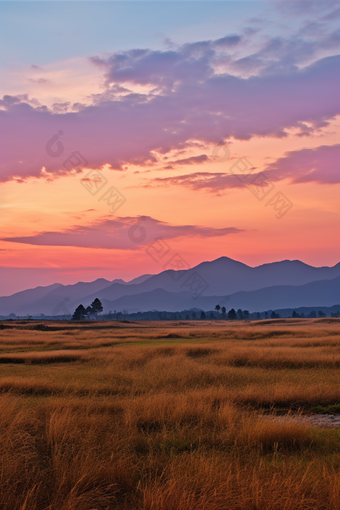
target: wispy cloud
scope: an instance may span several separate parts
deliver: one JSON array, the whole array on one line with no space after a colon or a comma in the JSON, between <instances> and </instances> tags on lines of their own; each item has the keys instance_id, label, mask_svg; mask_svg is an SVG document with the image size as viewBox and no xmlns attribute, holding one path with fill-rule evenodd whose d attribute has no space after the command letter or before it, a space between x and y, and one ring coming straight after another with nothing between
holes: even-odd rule
<instances>
[{"instance_id":1,"label":"wispy cloud","mask_svg":"<svg viewBox=\"0 0 340 510\"><path fill-rule=\"evenodd\" d=\"M335 184L340 183L340 144L329 146L321 146L311 149L304 149L286 152L282 157L268 165L262 169L254 169L249 180L255 179L257 174L264 170L266 176L270 181L275 182L287 179L293 184L297 184L305 182L314 182L320 184ZM195 191L202 191L219 194L228 189L239 188L245 188L246 184L243 177L238 179L234 172L197 172L164 178L158 177L151 179L142 186L147 187L180 186Z\"/></svg>"},{"instance_id":2,"label":"wispy cloud","mask_svg":"<svg viewBox=\"0 0 340 510\"><path fill-rule=\"evenodd\" d=\"M279 180L289 178L293 184L308 182L314 182L320 184L333 184L340 183L340 144L329 146L322 146L312 149L305 149L287 152L283 157L272 163L266 169L266 175L272 180Z\"/></svg>"},{"instance_id":3,"label":"wispy cloud","mask_svg":"<svg viewBox=\"0 0 340 510\"><path fill-rule=\"evenodd\" d=\"M150 179L148 183L144 184L144 187L162 187L171 185L184 187L188 189L196 191L201 190L208 192L219 193L224 190L232 188L241 188L245 185L235 178L235 175L219 172L211 173L213 172L194 172L196 173L184 174L172 177Z\"/></svg>"},{"instance_id":4,"label":"wispy cloud","mask_svg":"<svg viewBox=\"0 0 340 510\"><path fill-rule=\"evenodd\" d=\"M163 168L166 169L172 169L175 167L179 166L192 165L196 165L208 162L210 159L207 155L203 154L202 155L189 157L189 158L180 159L167 162L167 165Z\"/></svg>"},{"instance_id":5,"label":"wispy cloud","mask_svg":"<svg viewBox=\"0 0 340 510\"><path fill-rule=\"evenodd\" d=\"M243 232L243 230L233 227L217 228L192 225L174 225L149 217L137 216L139 217L119 217L115 219L102 219L89 226L76 226L59 232L55 231L51 232L42 232L32 236L18 237L9 237L1 239L4 241L28 244L42 246L67 246L89 248L97 248L127 250L137 250L141 246L131 241L129 234L129 229L135 225L142 225L145 230L145 238L143 241L143 247L155 238L160 237L165 239L194 238L192 237L205 238L218 237Z\"/></svg>"}]
</instances>

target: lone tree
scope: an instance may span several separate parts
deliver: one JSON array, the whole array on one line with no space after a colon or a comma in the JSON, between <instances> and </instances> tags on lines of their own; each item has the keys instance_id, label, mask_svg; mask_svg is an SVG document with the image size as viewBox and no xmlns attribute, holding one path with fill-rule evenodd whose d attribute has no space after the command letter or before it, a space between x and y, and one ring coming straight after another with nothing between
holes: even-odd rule
<instances>
[{"instance_id":1,"label":"lone tree","mask_svg":"<svg viewBox=\"0 0 340 510\"><path fill-rule=\"evenodd\" d=\"M215 309L218 313L221 308L219 304L218 303L215 307Z\"/></svg>"},{"instance_id":2,"label":"lone tree","mask_svg":"<svg viewBox=\"0 0 340 510\"><path fill-rule=\"evenodd\" d=\"M91 305L92 312L96 319L97 321L97 315L103 311L103 307L102 304L98 298L95 298Z\"/></svg>"},{"instance_id":3,"label":"lone tree","mask_svg":"<svg viewBox=\"0 0 340 510\"><path fill-rule=\"evenodd\" d=\"M76 309L72 317L72 320L80 320L84 319L86 315L86 311L83 305L81 303Z\"/></svg>"}]
</instances>

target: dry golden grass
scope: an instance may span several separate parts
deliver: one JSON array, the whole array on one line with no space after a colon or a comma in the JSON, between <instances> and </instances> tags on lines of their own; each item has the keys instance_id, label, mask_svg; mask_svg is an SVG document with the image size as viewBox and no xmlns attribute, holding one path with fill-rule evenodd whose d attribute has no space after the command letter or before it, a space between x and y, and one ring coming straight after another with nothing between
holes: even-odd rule
<instances>
[{"instance_id":1,"label":"dry golden grass","mask_svg":"<svg viewBox=\"0 0 340 510\"><path fill-rule=\"evenodd\" d=\"M335 405L340 403L340 321L334 320L286 320L254 322L100 323L73 323L3 322L0 326L0 510L7 510L311 510L315 509L340 510L340 430L316 430L306 425L265 419L263 413L276 413L301 410L308 413L317 405Z\"/></svg>"}]
</instances>

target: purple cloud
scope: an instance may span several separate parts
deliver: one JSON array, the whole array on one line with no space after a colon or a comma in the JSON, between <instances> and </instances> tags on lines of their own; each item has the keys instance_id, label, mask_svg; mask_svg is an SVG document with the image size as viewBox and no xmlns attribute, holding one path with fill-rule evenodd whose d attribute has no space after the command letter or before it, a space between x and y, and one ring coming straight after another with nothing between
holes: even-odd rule
<instances>
[{"instance_id":1,"label":"purple cloud","mask_svg":"<svg viewBox=\"0 0 340 510\"><path fill-rule=\"evenodd\" d=\"M340 144L329 146L320 146L314 149L305 149L287 152L284 156L271 164L265 169L266 176L272 180L279 180L289 178L293 184L308 182L313 182L321 184L335 184L340 183Z\"/></svg>"},{"instance_id":2,"label":"purple cloud","mask_svg":"<svg viewBox=\"0 0 340 510\"><path fill-rule=\"evenodd\" d=\"M331 12L326 15L325 14L322 18L323 21L332 21L340 18L340 7L335 8L337 9L331 11Z\"/></svg>"},{"instance_id":3,"label":"purple cloud","mask_svg":"<svg viewBox=\"0 0 340 510\"><path fill-rule=\"evenodd\" d=\"M199 156L195 156L187 158L170 161L169 161L165 167L162 168L166 169L172 169L177 166L189 165L206 163L210 160L207 155L203 154Z\"/></svg>"},{"instance_id":4,"label":"purple cloud","mask_svg":"<svg viewBox=\"0 0 340 510\"><path fill-rule=\"evenodd\" d=\"M90 248L121 249L137 249L148 244L156 238L161 237L164 239L176 239L186 237L191 237L207 238L216 237L243 232L243 230L234 227L218 228L189 225L178 226L169 224L150 217L139 216L137 217L120 217L113 219L102 219L89 226L75 226L60 232L43 232L32 236L20 237L9 237L1 239L4 241L43 246L68 246ZM139 238L141 231L143 235L141 243L134 242L131 232ZM135 229L130 229L135 225Z\"/></svg>"},{"instance_id":5,"label":"purple cloud","mask_svg":"<svg viewBox=\"0 0 340 510\"><path fill-rule=\"evenodd\" d=\"M194 191L205 191L219 194L220 191L232 188L242 188L246 185L239 180L238 180L235 175L231 174L215 172L216 173L208 172L197 172L189 174L185 174L177 176L164 178L158 178L150 179L149 183L145 184L144 187L159 187L172 185L175 186L181 186Z\"/></svg>"},{"instance_id":6,"label":"purple cloud","mask_svg":"<svg viewBox=\"0 0 340 510\"><path fill-rule=\"evenodd\" d=\"M236 34L234 35L228 36L218 39L213 42L213 45L218 48L228 48L237 46L242 40L242 36Z\"/></svg>"},{"instance_id":7,"label":"purple cloud","mask_svg":"<svg viewBox=\"0 0 340 510\"><path fill-rule=\"evenodd\" d=\"M285 153L285 155L269 165L261 172L254 168L248 172L249 178L245 181L245 175L237 173L235 169L231 172L198 172L171 177L151 179L144 187L181 186L194 191L203 191L220 194L224 190L236 188L245 188L247 183L251 183L252 179L256 180L256 176L260 173L264 173L265 177L272 182L277 182L288 178L292 184L297 184L307 182L313 182L321 184L335 184L340 183L340 144L331 146L321 146L314 149L304 149Z\"/></svg>"},{"instance_id":8,"label":"purple cloud","mask_svg":"<svg viewBox=\"0 0 340 510\"><path fill-rule=\"evenodd\" d=\"M156 153L165 154L171 150L185 148L195 141L215 144L224 138L249 139L254 136L286 137L286 130L293 127L308 135L304 123L308 122L311 133L340 113L340 104L337 100L340 83L340 56L326 57L300 70L296 65L296 58L290 57L293 52L299 53L302 59L310 55L309 50L303 43L278 40L268 43L253 59L252 66L262 65L261 58L266 63L260 75L243 78L226 73L216 74L214 67L222 55L217 51L218 40L185 45L175 50L168 51L134 50L115 54L105 60L93 59L102 67L109 87L102 95L93 96L93 106L74 105L74 111L65 111L68 107L67 103L54 105L55 111L31 101L25 96L6 96L0 101L1 149L0 180L4 181L16 178L22 181L29 177L53 178L69 173L62 164L71 152L79 151L91 167L102 168L106 163L113 169L121 171L128 164L153 166L160 163ZM54 157L46 153L45 146L59 131L64 131L59 140L64 150L60 156ZM128 89L138 84L149 85L149 92L137 94Z\"/></svg>"}]
</instances>

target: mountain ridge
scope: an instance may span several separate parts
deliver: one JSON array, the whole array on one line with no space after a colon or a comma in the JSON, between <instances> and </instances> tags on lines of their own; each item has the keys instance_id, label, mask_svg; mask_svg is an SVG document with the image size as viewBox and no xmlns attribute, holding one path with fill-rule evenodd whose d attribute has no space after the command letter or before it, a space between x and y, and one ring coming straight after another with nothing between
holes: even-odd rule
<instances>
[{"instance_id":1,"label":"mountain ridge","mask_svg":"<svg viewBox=\"0 0 340 510\"><path fill-rule=\"evenodd\" d=\"M213 297L230 296L242 292L248 293L271 287L289 286L297 287L314 282L332 280L340 276L340 262L331 267L326 266L315 267L298 260L286 260L262 264L258 266L252 267L228 257L223 256L211 261L204 261L190 269L181 271L165 270L153 275L147 274L137 277L128 282L121 279L107 280L101 277L91 282L78 282L72 285L54 284L49 286L30 289L8 296L0 296L0 316L15 313L19 315L43 313L47 315L53 315L59 306L71 312L81 303L87 306L97 297L103 302L118 303L121 297L126 305L129 299L134 303L139 299L131 297L140 295L140 299L144 298L148 292L160 289L172 294L173 301L179 298L185 302L185 293L191 290L191 286L187 283L194 279L204 282L204 291L202 295L197 297L197 303L204 298ZM245 294L242 299L246 302ZM268 296L270 291L266 290Z\"/></svg>"}]
</instances>

